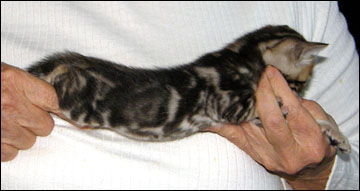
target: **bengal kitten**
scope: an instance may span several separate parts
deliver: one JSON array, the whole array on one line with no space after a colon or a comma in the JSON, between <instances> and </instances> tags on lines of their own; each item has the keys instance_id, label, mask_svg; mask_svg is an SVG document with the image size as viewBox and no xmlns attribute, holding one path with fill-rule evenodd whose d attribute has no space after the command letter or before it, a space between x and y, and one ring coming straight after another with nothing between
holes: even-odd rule
<instances>
[{"instance_id":1,"label":"bengal kitten","mask_svg":"<svg viewBox=\"0 0 360 191\"><path fill-rule=\"evenodd\" d=\"M238 39L220 50L206 54L191 63L171 68L151 69L133 68L92 57L88 57L77 53L71 52L58 53L46 58L30 67L29 72L54 86L59 100L59 105L65 117L71 120L80 126L110 129L133 139L149 141L167 141L186 137L202 130L207 127L220 125L226 123L238 124L244 121L250 121L256 119L255 106L255 94L259 80L266 66L271 65L277 68L283 75L292 89L298 93L302 92L310 78L313 67L315 55L328 45L323 43L306 41L302 35L287 26L265 26ZM322 121L321 126L323 133L328 138L330 143L343 152L350 152L350 146L347 139L341 133L338 128Z\"/></svg>"}]
</instances>

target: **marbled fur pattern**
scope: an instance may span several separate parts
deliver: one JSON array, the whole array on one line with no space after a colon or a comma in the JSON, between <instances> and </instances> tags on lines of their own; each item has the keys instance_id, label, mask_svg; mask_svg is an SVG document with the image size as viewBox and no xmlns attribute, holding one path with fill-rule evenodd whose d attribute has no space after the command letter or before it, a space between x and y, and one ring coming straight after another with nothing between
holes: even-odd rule
<instances>
[{"instance_id":1,"label":"marbled fur pattern","mask_svg":"<svg viewBox=\"0 0 360 191\"><path fill-rule=\"evenodd\" d=\"M227 123L238 124L243 121L248 121L255 118L255 92L261 75L268 64L276 67L282 72L292 88L298 92L304 88L311 75L314 64L312 54L326 46L326 44L308 42L298 33L287 26L267 26L241 37L218 51L208 53L191 63L172 68L151 69L132 68L96 58L84 56L73 52L58 53L44 59L29 68L29 72L45 80L54 86L59 98L59 105L65 116L81 126L108 128L128 137L139 140L152 141L166 141L182 138L193 134L207 127Z\"/></svg>"}]
</instances>

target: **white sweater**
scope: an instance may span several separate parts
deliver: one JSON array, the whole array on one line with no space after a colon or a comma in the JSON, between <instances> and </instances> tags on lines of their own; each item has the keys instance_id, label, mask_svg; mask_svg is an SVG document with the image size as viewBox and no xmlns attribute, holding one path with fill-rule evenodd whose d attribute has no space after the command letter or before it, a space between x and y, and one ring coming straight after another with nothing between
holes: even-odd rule
<instances>
[{"instance_id":1,"label":"white sweater","mask_svg":"<svg viewBox=\"0 0 360 191\"><path fill-rule=\"evenodd\" d=\"M306 93L306 98L317 101L336 120L344 134L348 137L352 146L352 153L348 156L338 155L327 188L332 189L359 189L359 61L353 39L347 29L346 21L338 9L336 2L1 2L1 61L23 68L49 54L66 49L136 67L174 66L192 61L207 52L216 50L244 34L267 24L286 24L303 34L307 40L325 42L331 45L319 54L328 58L325 62L316 66L313 79L309 89ZM129 139L105 130L80 130L55 117L56 126L50 136L37 139L36 143L31 149L23 151L11 162L1 163L1 189L283 189L290 188L279 177L268 172L241 150L225 139L213 133L200 133L178 141L159 143L140 142Z\"/></svg>"}]
</instances>

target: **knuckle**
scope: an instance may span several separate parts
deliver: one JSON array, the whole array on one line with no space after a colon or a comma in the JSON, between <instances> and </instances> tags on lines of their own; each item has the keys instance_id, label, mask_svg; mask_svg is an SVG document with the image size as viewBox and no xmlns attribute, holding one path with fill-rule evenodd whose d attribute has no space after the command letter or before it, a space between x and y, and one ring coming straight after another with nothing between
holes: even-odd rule
<instances>
[{"instance_id":1,"label":"knuckle","mask_svg":"<svg viewBox=\"0 0 360 191\"><path fill-rule=\"evenodd\" d=\"M327 150L328 150L330 146L329 145L324 137L321 133L319 133L319 137L314 137L314 140L309 140L309 145L305 148L307 148L306 152L310 162L314 163L322 161L326 156Z\"/></svg>"},{"instance_id":2,"label":"knuckle","mask_svg":"<svg viewBox=\"0 0 360 191\"><path fill-rule=\"evenodd\" d=\"M2 123L1 132L1 136L2 142L7 144L12 145L18 148L19 149L26 149L30 148L35 144L36 140L36 136L32 134L25 131L23 130L26 130L20 127L12 127L9 125L3 125Z\"/></svg>"},{"instance_id":3,"label":"knuckle","mask_svg":"<svg viewBox=\"0 0 360 191\"><path fill-rule=\"evenodd\" d=\"M18 149L15 148L6 144L1 143L1 162L5 162L13 160L18 154Z\"/></svg>"},{"instance_id":4,"label":"knuckle","mask_svg":"<svg viewBox=\"0 0 360 191\"><path fill-rule=\"evenodd\" d=\"M50 135L50 134L52 131L54 127L54 121L49 114L46 115L49 115L45 117L43 122L39 124L39 129L38 136L46 136Z\"/></svg>"},{"instance_id":5,"label":"knuckle","mask_svg":"<svg viewBox=\"0 0 360 191\"><path fill-rule=\"evenodd\" d=\"M266 161L263 165L267 168L266 169L272 172L276 172L279 171L279 170L275 164L273 163L266 163Z\"/></svg>"},{"instance_id":6,"label":"knuckle","mask_svg":"<svg viewBox=\"0 0 360 191\"><path fill-rule=\"evenodd\" d=\"M298 158L298 157L291 156L287 156L282 162L282 167L285 173L290 175L294 175L298 173L300 171L306 166L302 160L301 162Z\"/></svg>"},{"instance_id":7,"label":"knuckle","mask_svg":"<svg viewBox=\"0 0 360 191\"><path fill-rule=\"evenodd\" d=\"M269 159L263 160L263 162L262 163L264 167L268 170L273 172L277 172L282 171L281 165L279 164L275 161L268 158Z\"/></svg>"},{"instance_id":8,"label":"knuckle","mask_svg":"<svg viewBox=\"0 0 360 191\"><path fill-rule=\"evenodd\" d=\"M325 157L326 153L325 155L325 150L323 149L316 149L311 153L311 157L310 162L312 164L317 164L321 162Z\"/></svg>"},{"instance_id":9,"label":"knuckle","mask_svg":"<svg viewBox=\"0 0 360 191\"><path fill-rule=\"evenodd\" d=\"M284 169L285 173L289 175L294 175L296 174L304 168L297 165L289 165L291 166L286 166Z\"/></svg>"},{"instance_id":10,"label":"knuckle","mask_svg":"<svg viewBox=\"0 0 360 191\"><path fill-rule=\"evenodd\" d=\"M25 149L24 150L31 148L36 142L36 136L30 136L28 137L27 138L27 139L21 149Z\"/></svg>"}]
</instances>

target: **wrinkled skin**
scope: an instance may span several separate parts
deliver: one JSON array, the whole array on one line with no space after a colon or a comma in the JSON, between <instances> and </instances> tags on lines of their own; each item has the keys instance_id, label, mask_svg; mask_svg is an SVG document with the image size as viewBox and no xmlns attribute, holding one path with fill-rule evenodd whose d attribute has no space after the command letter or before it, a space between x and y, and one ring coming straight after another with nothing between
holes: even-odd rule
<instances>
[{"instance_id":1,"label":"wrinkled skin","mask_svg":"<svg viewBox=\"0 0 360 191\"><path fill-rule=\"evenodd\" d=\"M44 81L37 78L22 70L4 63L1 63L1 161L9 161L15 158L20 150L28 149L34 145L37 136L46 136L50 134L54 126L54 121L48 112L59 113L59 108L57 98L54 88Z\"/></svg>"},{"instance_id":2,"label":"wrinkled skin","mask_svg":"<svg viewBox=\"0 0 360 191\"><path fill-rule=\"evenodd\" d=\"M226 125L219 127L212 127L207 130L217 133L226 138L248 154L255 160L269 170L285 178L294 189L324 189L332 167L336 149L329 144L322 133L315 119L326 120L336 125L334 120L316 102L298 98L297 96L293 94L282 75L274 67L268 67L265 74L262 75L256 94L256 104L257 112L262 122L263 128L260 128L249 122L240 124L242 126ZM288 112L286 121L277 102L277 96L280 97Z\"/></svg>"}]
</instances>

